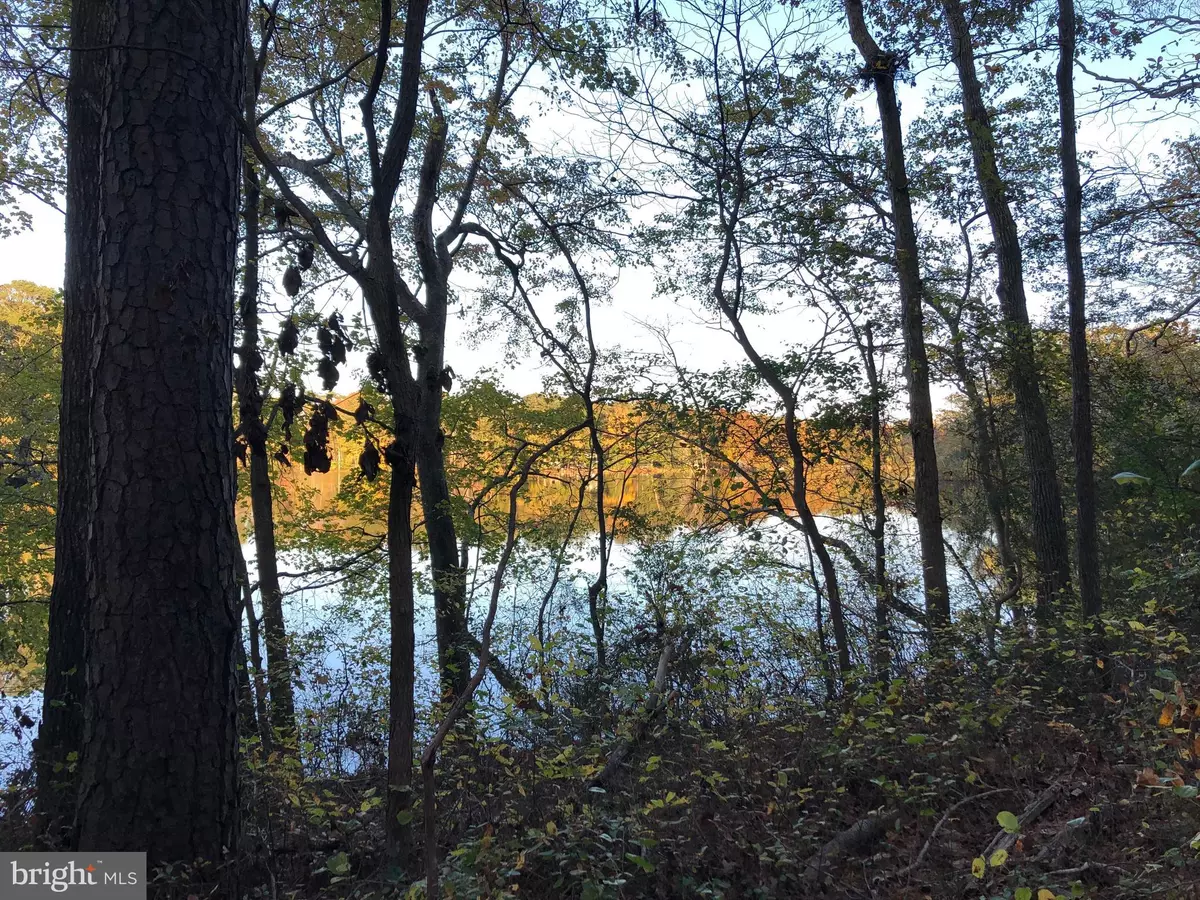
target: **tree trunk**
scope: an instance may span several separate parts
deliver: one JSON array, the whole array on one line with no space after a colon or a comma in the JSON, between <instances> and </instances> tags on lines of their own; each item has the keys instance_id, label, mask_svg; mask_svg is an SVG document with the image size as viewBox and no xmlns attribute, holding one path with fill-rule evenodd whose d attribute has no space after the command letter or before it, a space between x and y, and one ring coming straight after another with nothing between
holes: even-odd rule
<instances>
[{"instance_id":1,"label":"tree trunk","mask_svg":"<svg viewBox=\"0 0 1200 900\"><path fill-rule=\"evenodd\" d=\"M105 66L104 53L72 51L66 102L67 125L66 262L64 276L63 365L58 452L58 498L55 541L55 571L50 601L48 642L42 720L36 745L37 811L41 826L51 831L53 846L71 846L72 836L57 833L73 821L78 781L69 757L80 752L83 726L84 659L87 579L87 510L91 488L90 357L97 305L96 274L98 269L100 113ZM70 30L73 45L80 48L107 44L112 12L107 0L72 4Z\"/></svg>"},{"instance_id":2,"label":"tree trunk","mask_svg":"<svg viewBox=\"0 0 1200 900\"><path fill-rule=\"evenodd\" d=\"M869 34L860 0L845 0L852 38L863 58L866 72L873 78L882 128L885 167L895 232L895 247L906 358L905 372L909 399L911 440L913 451L914 483L913 497L921 548L927 627L932 635L950 625L950 604L943 536L939 478L929 380L929 368L924 337L923 290L920 273L918 244L906 170L900 111L895 88L897 57L882 51Z\"/></svg>"},{"instance_id":3,"label":"tree trunk","mask_svg":"<svg viewBox=\"0 0 1200 900\"><path fill-rule=\"evenodd\" d=\"M589 376L589 392L582 397L586 409L590 446L596 466L596 495L597 539L599 555L599 570L596 578L588 585L588 606L596 653L596 671L602 683L607 683L607 647L605 635L605 605L607 601L607 580L609 560L609 543L608 524L605 500L606 482L606 456L596 416L595 405L590 395L590 380Z\"/></svg>"},{"instance_id":4,"label":"tree trunk","mask_svg":"<svg viewBox=\"0 0 1200 900\"><path fill-rule=\"evenodd\" d=\"M84 722L78 815L79 847L88 850L147 850L151 864L172 860L219 859L237 844L237 682L235 660L239 631L232 416L233 284L236 260L240 139L234 112L241 102L246 13L244 6L201 0L116 0L100 159L99 316L91 363L95 486L89 505L90 550Z\"/></svg>"},{"instance_id":5,"label":"tree trunk","mask_svg":"<svg viewBox=\"0 0 1200 900\"><path fill-rule=\"evenodd\" d=\"M972 443L979 477L996 541L997 551L1006 582L1005 593L1015 600L1020 584L1020 573L1010 539L1007 513L998 472L992 468L999 460L997 445L987 411L974 374L968 365L961 330L956 322L947 317L951 335L951 356L956 375L962 387L972 419L975 434Z\"/></svg>"},{"instance_id":6,"label":"tree trunk","mask_svg":"<svg viewBox=\"0 0 1200 900\"><path fill-rule=\"evenodd\" d=\"M421 330L424 353L418 364L417 387L421 397L416 461L433 578L435 621L443 700L453 700L465 690L472 671L465 607L465 572L461 563L445 464L444 437L441 428L445 327L444 302L430 301L431 321ZM448 288L444 285L428 286L431 295Z\"/></svg>"},{"instance_id":7,"label":"tree trunk","mask_svg":"<svg viewBox=\"0 0 1200 900\"><path fill-rule=\"evenodd\" d=\"M268 447L268 432L262 416L263 400L257 372L263 363L259 335L259 269L260 191L258 177L248 161L243 167L244 199L242 213L245 230L245 260L240 308L243 336L238 352L240 364L236 374L240 421L238 432L248 445L251 503L253 516L256 568L262 607L262 624L265 638L270 704L270 728L277 732L283 746L294 744L296 732L295 707L279 577Z\"/></svg>"},{"instance_id":8,"label":"tree trunk","mask_svg":"<svg viewBox=\"0 0 1200 900\"><path fill-rule=\"evenodd\" d=\"M840 680L844 683L852 667L848 635L837 573L825 540L808 503L806 481L807 461L803 454L796 428L794 410L789 407L785 419L785 428L793 462L793 481L792 498L805 534L821 568L836 648Z\"/></svg>"},{"instance_id":9,"label":"tree trunk","mask_svg":"<svg viewBox=\"0 0 1200 900\"><path fill-rule=\"evenodd\" d=\"M1006 373L1022 429L1031 505L1031 535L1038 571L1037 599L1039 616L1047 620L1054 603L1070 590L1069 552L1054 451L1041 392L1024 287L1021 249L1017 230L998 168L995 137L978 78L969 30L961 0L941 0L952 39L951 51L963 95L964 123L973 154L974 167L992 230L998 265L998 295L1005 324Z\"/></svg>"},{"instance_id":10,"label":"tree trunk","mask_svg":"<svg viewBox=\"0 0 1200 900\"><path fill-rule=\"evenodd\" d=\"M243 609L247 624L247 634L250 651L248 662L243 658L239 664L251 666L249 679L252 683L254 715L254 728L252 733L256 733L260 736L265 751L270 752L273 747L273 738L267 706L267 690L264 678L265 668L263 664L259 625L259 618L255 612L246 563L239 543L238 566L238 579L242 595Z\"/></svg>"},{"instance_id":11,"label":"tree trunk","mask_svg":"<svg viewBox=\"0 0 1200 900\"><path fill-rule=\"evenodd\" d=\"M874 658L876 679L886 683L890 678L890 642L888 588L886 564L886 504L882 483L882 439L881 416L882 392L876 367L872 327L869 321L865 328L866 351L865 358L868 380L871 391L871 474L873 509L872 537L873 541L873 577L875 598L875 647Z\"/></svg>"},{"instance_id":12,"label":"tree trunk","mask_svg":"<svg viewBox=\"0 0 1200 900\"><path fill-rule=\"evenodd\" d=\"M411 513L415 476L411 452L396 442L390 449L391 477L389 487L387 538L389 569L389 602L391 637L389 679L389 717L386 830L390 857L403 864L409 862L413 851L411 818L415 715L414 698L415 676L415 648ZM396 435L405 435L408 423L397 414L395 424Z\"/></svg>"},{"instance_id":13,"label":"tree trunk","mask_svg":"<svg viewBox=\"0 0 1200 900\"><path fill-rule=\"evenodd\" d=\"M829 651L824 627L823 606L823 594L814 565L811 539L806 540L809 563L808 569L815 596L815 623L817 643L821 662L821 670L825 688L825 694L827 703L833 703L837 695L836 682L833 670L834 666L832 655Z\"/></svg>"},{"instance_id":14,"label":"tree trunk","mask_svg":"<svg viewBox=\"0 0 1200 900\"><path fill-rule=\"evenodd\" d=\"M1096 616L1101 612L1102 602L1100 583L1098 535L1086 315L1086 288L1081 241L1082 190L1077 152L1073 71L1076 41L1076 24L1073 0L1059 0L1058 28L1060 56L1056 76L1059 101L1061 138L1059 151L1064 191L1064 242L1068 282L1067 290L1072 398L1072 418L1071 431L1074 460L1077 509L1076 528L1079 585L1084 616Z\"/></svg>"}]
</instances>

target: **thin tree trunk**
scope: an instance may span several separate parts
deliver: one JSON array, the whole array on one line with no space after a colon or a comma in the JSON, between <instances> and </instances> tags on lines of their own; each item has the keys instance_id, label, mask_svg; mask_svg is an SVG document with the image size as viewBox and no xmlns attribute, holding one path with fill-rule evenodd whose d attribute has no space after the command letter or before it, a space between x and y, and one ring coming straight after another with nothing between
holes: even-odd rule
<instances>
[{"instance_id":1,"label":"thin tree trunk","mask_svg":"<svg viewBox=\"0 0 1200 900\"><path fill-rule=\"evenodd\" d=\"M996 141L977 74L970 33L961 0L941 0L951 37L951 52L962 90L965 128L971 146L976 176L982 193L993 236L998 265L997 291L1005 324L1006 373L1023 431L1023 446L1029 477L1032 540L1038 571L1037 597L1039 617L1048 620L1053 604L1070 590L1069 550L1053 447L1041 391L1024 288L1022 256L1017 230L998 168Z\"/></svg>"},{"instance_id":2,"label":"thin tree trunk","mask_svg":"<svg viewBox=\"0 0 1200 900\"><path fill-rule=\"evenodd\" d=\"M882 439L881 416L882 393L875 361L875 353L871 323L867 322L865 329L866 350L865 357L868 380L871 391L871 474L873 509L872 535L874 558L873 576L875 597L875 678L886 683L890 678L891 656L889 618L888 585L886 565L886 504L882 482Z\"/></svg>"},{"instance_id":3,"label":"thin tree trunk","mask_svg":"<svg viewBox=\"0 0 1200 900\"><path fill-rule=\"evenodd\" d=\"M244 644L239 640L235 648L235 665L237 669L238 691L239 734L243 736L257 734L259 718L256 711L256 698L251 682L250 672Z\"/></svg>"},{"instance_id":4,"label":"thin tree trunk","mask_svg":"<svg viewBox=\"0 0 1200 900\"><path fill-rule=\"evenodd\" d=\"M48 642L42 718L35 750L38 785L36 808L40 826L49 832L52 846L72 846L73 836L68 832L74 817L78 780L71 758L81 750L85 664L84 658L88 564L87 512L91 489L90 352L95 325L100 191L99 170L102 92L106 57L102 52L71 52L66 102L67 127L66 250L62 360L62 375L57 474L58 488L53 585L50 600ZM107 44L113 14L108 0L72 3L70 33L76 48Z\"/></svg>"},{"instance_id":5,"label":"thin tree trunk","mask_svg":"<svg viewBox=\"0 0 1200 900\"><path fill-rule=\"evenodd\" d=\"M237 351L241 362L236 374L240 421L238 431L249 448L250 492L253 517L256 569L262 606L262 624L265 637L270 704L269 727L275 731L285 746L294 744L296 729L294 696L279 577L268 447L268 432L262 416L263 400L257 372L263 363L259 334L259 272L260 192L258 176L248 161L243 166L244 196L242 214L245 229L243 282L240 303L243 339Z\"/></svg>"},{"instance_id":6,"label":"thin tree trunk","mask_svg":"<svg viewBox=\"0 0 1200 900\"><path fill-rule=\"evenodd\" d=\"M939 478L929 380L929 369L924 336L923 289L920 273L919 251L906 170L900 109L894 85L898 58L881 50L867 30L861 0L845 0L851 35L864 61L865 71L874 82L882 129L885 166L895 232L895 247L906 358L905 369L909 400L914 476L914 510L919 532L923 572L927 627L932 635L950 625L950 604L943 536Z\"/></svg>"},{"instance_id":7,"label":"thin tree trunk","mask_svg":"<svg viewBox=\"0 0 1200 900\"><path fill-rule=\"evenodd\" d=\"M972 419L975 434L972 443L976 459L976 464L996 542L998 554L1006 582L1005 593L1015 596L1020 584L1020 573L1010 540L1008 519L998 474L993 468L998 458L996 442L983 398L980 394L976 380L968 365L959 328L956 324L951 326L951 355L956 374L963 389Z\"/></svg>"},{"instance_id":8,"label":"thin tree trunk","mask_svg":"<svg viewBox=\"0 0 1200 900\"><path fill-rule=\"evenodd\" d=\"M415 683L415 645L411 515L415 478L414 465L411 454L396 443L390 452L391 474L389 489L387 542L389 565L389 601L391 636L389 675L389 720L386 825L389 853L398 862L409 863L413 852L412 823L412 793L415 715L414 697ZM398 415L395 425L397 435L405 434L403 421Z\"/></svg>"},{"instance_id":9,"label":"thin tree trunk","mask_svg":"<svg viewBox=\"0 0 1200 900\"><path fill-rule=\"evenodd\" d=\"M597 576L588 587L588 606L596 653L596 667L602 683L607 683L607 654L605 616L604 606L607 596L607 579L609 560L609 541L605 494L606 486L606 456L597 421L594 401L590 395L591 377L595 364L595 354L593 350L585 395L581 398L587 411L587 423L592 454L596 464L596 494L597 540L599 555L599 570ZM590 305L588 300L588 327L589 345L591 340Z\"/></svg>"},{"instance_id":10,"label":"thin tree trunk","mask_svg":"<svg viewBox=\"0 0 1200 900\"><path fill-rule=\"evenodd\" d=\"M837 695L832 656L829 651L824 627L823 606L823 593L815 570L811 540L806 540L809 560L809 574L816 598L815 609L815 620L816 634L827 703L832 703Z\"/></svg>"},{"instance_id":11,"label":"thin tree trunk","mask_svg":"<svg viewBox=\"0 0 1200 900\"><path fill-rule=\"evenodd\" d=\"M1064 191L1064 241L1068 281L1069 338L1072 394L1072 444L1074 453L1075 487L1077 505L1076 534L1079 585L1083 611L1086 616L1099 615L1102 607L1100 580L1096 493L1086 315L1086 286L1081 241L1081 220L1083 200L1077 151L1073 74L1076 40L1076 20L1073 0L1059 0L1058 29L1060 54L1056 76L1059 101L1061 139L1059 151Z\"/></svg>"},{"instance_id":12,"label":"thin tree trunk","mask_svg":"<svg viewBox=\"0 0 1200 900\"><path fill-rule=\"evenodd\" d=\"M797 509L804 531L821 569L837 653L837 658L840 680L844 683L852 667L848 635L837 573L826 543L807 500L806 485L806 474L807 462L800 451L798 439L795 433L794 413L789 410L786 417L786 428L792 450L794 471L793 480L793 502Z\"/></svg>"},{"instance_id":13,"label":"thin tree trunk","mask_svg":"<svg viewBox=\"0 0 1200 900\"><path fill-rule=\"evenodd\" d=\"M264 749L268 752L273 748L270 720L267 709L267 697L268 693L265 680L259 624L259 619L254 609L252 593L245 561L239 542L238 565L238 578L242 594L243 608L247 624L247 634L250 650L249 665L253 667L250 677L253 688L253 702L255 713L254 732L258 734L263 742ZM246 662L243 656L242 665Z\"/></svg>"},{"instance_id":14,"label":"thin tree trunk","mask_svg":"<svg viewBox=\"0 0 1200 900\"><path fill-rule=\"evenodd\" d=\"M220 859L238 845L236 644L240 640L232 412L233 301L241 143L234 113L242 100L246 8L207 0L117 0L102 117L99 318L91 361L95 486L89 506L90 547L84 736L80 761L79 847L88 850L146 849L151 864L173 860Z\"/></svg>"},{"instance_id":15,"label":"thin tree trunk","mask_svg":"<svg viewBox=\"0 0 1200 900\"><path fill-rule=\"evenodd\" d=\"M424 353L418 364L417 386L421 393L420 424L416 460L425 530L427 534L433 580L435 621L443 699L452 700L462 694L470 678L472 669L466 618L465 571L461 565L451 497L446 470L441 420L444 362L444 318L434 315L432 325L422 329Z\"/></svg>"}]
</instances>

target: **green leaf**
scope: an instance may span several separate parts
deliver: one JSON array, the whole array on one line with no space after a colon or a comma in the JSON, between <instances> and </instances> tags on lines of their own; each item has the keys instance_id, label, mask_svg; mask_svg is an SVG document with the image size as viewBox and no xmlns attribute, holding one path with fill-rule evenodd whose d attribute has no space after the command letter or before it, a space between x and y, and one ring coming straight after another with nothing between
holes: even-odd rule
<instances>
[{"instance_id":1,"label":"green leaf","mask_svg":"<svg viewBox=\"0 0 1200 900\"><path fill-rule=\"evenodd\" d=\"M396 819L399 824L404 825L410 824L414 818L414 812L410 809L402 810L396 815Z\"/></svg>"},{"instance_id":2,"label":"green leaf","mask_svg":"<svg viewBox=\"0 0 1200 900\"><path fill-rule=\"evenodd\" d=\"M648 874L653 872L655 868L653 863L639 855L627 852L625 858L636 865Z\"/></svg>"},{"instance_id":3,"label":"green leaf","mask_svg":"<svg viewBox=\"0 0 1200 900\"><path fill-rule=\"evenodd\" d=\"M921 745L925 743L927 739L927 736L923 734L911 734L906 739L906 743L910 745Z\"/></svg>"},{"instance_id":4,"label":"green leaf","mask_svg":"<svg viewBox=\"0 0 1200 900\"><path fill-rule=\"evenodd\" d=\"M1112 476L1112 480L1122 485L1129 484L1147 484L1151 481L1148 477L1129 471L1125 471Z\"/></svg>"},{"instance_id":5,"label":"green leaf","mask_svg":"<svg viewBox=\"0 0 1200 900\"><path fill-rule=\"evenodd\" d=\"M328 858L325 865L326 869L332 874L336 876L344 876L350 872L350 862L347 854L343 851Z\"/></svg>"},{"instance_id":6,"label":"green leaf","mask_svg":"<svg viewBox=\"0 0 1200 900\"><path fill-rule=\"evenodd\" d=\"M1001 848L996 850L991 856L989 860L990 867L994 868L998 868L1004 865L1007 860L1009 855L1006 849Z\"/></svg>"},{"instance_id":7,"label":"green leaf","mask_svg":"<svg viewBox=\"0 0 1200 900\"><path fill-rule=\"evenodd\" d=\"M1196 785L1180 785L1173 788L1173 793L1177 796L1186 799L1193 799L1200 795L1200 788Z\"/></svg>"},{"instance_id":8,"label":"green leaf","mask_svg":"<svg viewBox=\"0 0 1200 900\"><path fill-rule=\"evenodd\" d=\"M1002 811L996 817L997 821L1007 834L1016 834L1020 827L1018 818L1012 813L1008 811Z\"/></svg>"},{"instance_id":9,"label":"green leaf","mask_svg":"<svg viewBox=\"0 0 1200 900\"><path fill-rule=\"evenodd\" d=\"M1018 887L1014 893L1014 900L1032 900L1032 890L1027 887Z\"/></svg>"}]
</instances>

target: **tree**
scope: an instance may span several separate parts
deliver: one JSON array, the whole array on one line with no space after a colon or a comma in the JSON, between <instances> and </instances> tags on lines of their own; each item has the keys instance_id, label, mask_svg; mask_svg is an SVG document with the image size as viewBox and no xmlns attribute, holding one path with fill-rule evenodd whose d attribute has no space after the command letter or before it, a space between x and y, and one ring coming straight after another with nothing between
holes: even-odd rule
<instances>
[{"instance_id":1,"label":"tree","mask_svg":"<svg viewBox=\"0 0 1200 900\"><path fill-rule=\"evenodd\" d=\"M93 480L88 491L89 564L87 580L86 671L78 812L78 846L88 850L144 848L152 861L219 859L238 840L235 646L239 640L231 409L233 303L240 145L236 112L242 99L246 9L215 2L116 0L105 68L99 174L95 329L87 374L93 402L79 411L90 425Z\"/></svg>"},{"instance_id":2,"label":"tree","mask_svg":"<svg viewBox=\"0 0 1200 900\"><path fill-rule=\"evenodd\" d=\"M416 124L428 0L408 0L405 16L399 82L388 123L376 107L391 59L394 9L390 0L384 0L380 9L374 46L343 73L343 79L368 60L374 65L359 104L368 153L365 213L344 202L322 170L290 154L278 158L266 148L258 133L271 110L243 123L247 140L281 196L280 217L286 223L289 214L300 216L321 250L360 287L375 330L376 346L369 365L391 403L393 440L384 452L391 469L387 510L388 587L391 639L389 671L389 720L386 825L390 855L403 860L411 852L410 795L413 771L415 648L412 556L413 546L412 506L416 479L417 385L409 363L409 340L405 330L404 311L415 302L396 265L392 216ZM364 263L355 249L342 249L315 209L298 194L282 167L286 166L308 177L356 230L369 255ZM305 86L300 96L314 94Z\"/></svg>"},{"instance_id":3,"label":"tree","mask_svg":"<svg viewBox=\"0 0 1200 900\"><path fill-rule=\"evenodd\" d=\"M1073 0L1058 0L1059 59L1056 76L1059 103L1060 131L1059 155L1062 174L1064 205L1063 233L1067 272L1067 297L1071 362L1072 416L1071 434L1074 458L1076 505L1076 543L1080 595L1084 614L1090 616L1099 615L1101 607L1096 488L1094 474L1094 452L1086 313L1086 290L1081 231L1083 200L1076 138L1074 70L1077 25Z\"/></svg>"},{"instance_id":4,"label":"tree","mask_svg":"<svg viewBox=\"0 0 1200 900\"><path fill-rule=\"evenodd\" d=\"M931 634L950 625L950 603L942 525L942 517L928 359L925 345L923 299L918 242L909 189L899 105L896 94L896 72L901 62L896 55L882 51L868 30L861 0L846 0L845 7L852 38L864 61L863 75L873 81L881 123L885 172L891 203L895 242L895 264L898 278L906 360L905 372L908 386L914 477L914 506L920 537L927 621Z\"/></svg>"},{"instance_id":5,"label":"tree","mask_svg":"<svg viewBox=\"0 0 1200 900\"><path fill-rule=\"evenodd\" d=\"M1052 606L1070 587L1069 552L1053 446L1041 391L1026 300L1020 241L997 162L997 143L977 72L971 34L961 0L941 0L950 37L950 50L961 88L963 116L976 176L992 230L999 276L997 291L1005 326L1005 373L1013 393L1022 429L1024 454L1029 472L1032 539L1038 572L1037 592L1039 616L1048 617Z\"/></svg>"},{"instance_id":6,"label":"tree","mask_svg":"<svg viewBox=\"0 0 1200 900\"><path fill-rule=\"evenodd\" d=\"M65 826L73 819L77 784L73 762L82 749L87 604L89 499L92 492L89 352L95 335L96 324L100 182L96 165L101 145L101 108L105 54L76 50L71 53L66 103L67 131L67 218L64 287L63 355L54 582L50 600L49 632L42 721L37 748L38 779L44 789L38 794L39 812L46 827ZM75 47L104 46L111 30L112 4L106 0L94 3L74 3L71 8L71 33Z\"/></svg>"},{"instance_id":7,"label":"tree","mask_svg":"<svg viewBox=\"0 0 1200 900\"><path fill-rule=\"evenodd\" d=\"M249 158L242 165L242 217L244 258L241 293L238 306L242 339L236 350L239 361L235 379L239 410L238 439L249 460L249 483L254 527L255 559L258 588L262 603L262 629L265 638L270 722L262 725L265 735L277 730L286 744L293 743L296 731L295 706L278 565L275 520L268 448L268 428L263 416L264 399L259 371L264 364L260 334L261 189L260 176ZM279 20L273 11L262 25L257 53L249 41L246 54L247 84L244 114L246 122L254 120L272 38ZM253 602L247 597L245 611L250 620L252 646L257 639Z\"/></svg>"}]
</instances>

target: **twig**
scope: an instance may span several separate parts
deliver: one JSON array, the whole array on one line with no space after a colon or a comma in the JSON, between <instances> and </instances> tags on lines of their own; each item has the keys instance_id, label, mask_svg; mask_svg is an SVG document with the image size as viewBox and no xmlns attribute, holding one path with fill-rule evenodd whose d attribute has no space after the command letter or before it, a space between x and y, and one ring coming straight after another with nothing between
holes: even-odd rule
<instances>
[{"instance_id":1,"label":"twig","mask_svg":"<svg viewBox=\"0 0 1200 900\"><path fill-rule=\"evenodd\" d=\"M1010 792L1009 788L997 788L964 798L950 807L939 821L932 831L913 862L909 865L892 874L878 876L876 880L880 881L892 878L902 878L910 874L920 866L940 831L958 809L980 799L1001 793Z\"/></svg>"}]
</instances>

